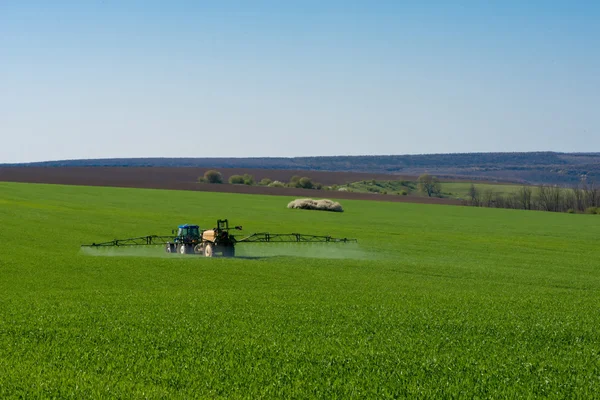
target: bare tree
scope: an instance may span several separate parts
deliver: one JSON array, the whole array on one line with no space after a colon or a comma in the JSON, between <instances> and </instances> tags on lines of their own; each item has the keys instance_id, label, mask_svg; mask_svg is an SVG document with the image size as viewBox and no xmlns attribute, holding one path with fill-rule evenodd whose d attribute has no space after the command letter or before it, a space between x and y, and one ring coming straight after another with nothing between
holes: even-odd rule
<instances>
[{"instance_id":1,"label":"bare tree","mask_svg":"<svg viewBox=\"0 0 600 400\"><path fill-rule=\"evenodd\" d=\"M519 199L519 195L516 193L512 193L506 197L506 207L509 208L516 209L520 209L521 207Z\"/></svg>"},{"instance_id":2,"label":"bare tree","mask_svg":"<svg viewBox=\"0 0 600 400\"><path fill-rule=\"evenodd\" d=\"M600 188L593 183L585 184L584 188L586 201L586 207L596 207L600 206Z\"/></svg>"},{"instance_id":3,"label":"bare tree","mask_svg":"<svg viewBox=\"0 0 600 400\"><path fill-rule=\"evenodd\" d=\"M576 190L577 189L565 189L564 191L562 201L563 199L563 211L578 210L577 203L577 199L575 194Z\"/></svg>"},{"instance_id":4,"label":"bare tree","mask_svg":"<svg viewBox=\"0 0 600 400\"><path fill-rule=\"evenodd\" d=\"M418 190L426 194L430 197L435 196L439 196L441 193L441 184L437 177L426 174L422 174L418 179Z\"/></svg>"},{"instance_id":5,"label":"bare tree","mask_svg":"<svg viewBox=\"0 0 600 400\"><path fill-rule=\"evenodd\" d=\"M489 189L484 191L482 196L482 200L481 202L484 207L493 207L494 203L494 194L493 190Z\"/></svg>"},{"instance_id":6,"label":"bare tree","mask_svg":"<svg viewBox=\"0 0 600 400\"><path fill-rule=\"evenodd\" d=\"M531 210L532 206L532 190L530 186L522 186L518 191L516 196L520 207L518 208L521 208L525 210Z\"/></svg>"},{"instance_id":7,"label":"bare tree","mask_svg":"<svg viewBox=\"0 0 600 400\"><path fill-rule=\"evenodd\" d=\"M543 211L551 211L551 202L550 195L548 192L548 187L545 185L540 185L537 189L537 194L536 198L539 209Z\"/></svg>"},{"instance_id":8,"label":"bare tree","mask_svg":"<svg viewBox=\"0 0 600 400\"><path fill-rule=\"evenodd\" d=\"M556 185L555 185L550 188L550 192L552 203L553 209L552 211L556 212L565 211L564 207L563 196L563 192L562 188Z\"/></svg>"},{"instance_id":9,"label":"bare tree","mask_svg":"<svg viewBox=\"0 0 600 400\"><path fill-rule=\"evenodd\" d=\"M541 210L545 211L549 211L556 212L561 210L562 188L555 186L542 185L538 187L537 200L539 206Z\"/></svg>"},{"instance_id":10,"label":"bare tree","mask_svg":"<svg viewBox=\"0 0 600 400\"><path fill-rule=\"evenodd\" d=\"M583 190L579 187L578 186L574 186L571 191L572 191L573 201L573 208L576 210L580 211L584 211L585 209L585 201L584 194Z\"/></svg>"},{"instance_id":11,"label":"bare tree","mask_svg":"<svg viewBox=\"0 0 600 400\"><path fill-rule=\"evenodd\" d=\"M505 197L502 193L498 192L497 191L494 195L493 203L496 208L511 208L509 207L508 206L507 197Z\"/></svg>"},{"instance_id":12,"label":"bare tree","mask_svg":"<svg viewBox=\"0 0 600 400\"><path fill-rule=\"evenodd\" d=\"M474 206L479 206L480 204L479 192L473 183L472 183L469 189L468 193L470 204Z\"/></svg>"}]
</instances>

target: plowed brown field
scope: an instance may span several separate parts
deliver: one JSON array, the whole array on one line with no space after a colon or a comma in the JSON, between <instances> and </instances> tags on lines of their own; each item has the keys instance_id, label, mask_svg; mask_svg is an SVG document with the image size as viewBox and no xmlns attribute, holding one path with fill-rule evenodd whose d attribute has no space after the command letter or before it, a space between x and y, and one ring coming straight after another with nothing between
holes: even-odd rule
<instances>
[{"instance_id":1,"label":"plowed brown field","mask_svg":"<svg viewBox=\"0 0 600 400\"><path fill-rule=\"evenodd\" d=\"M223 184L200 184L196 181L208 169L204 168L169 167L4 167L0 167L0 181L55 184L141 188L239 193L290 196L344 199L354 199L399 202L412 202L436 204L460 204L458 200L410 196L383 195L379 194L321 191L302 189ZM342 184L364 180L383 180L398 179L415 180L414 176L344 172L307 171L258 169L219 168L225 181L232 175L247 173L253 175L256 181L266 178L287 182L294 175L310 177L314 181L325 185Z\"/></svg>"}]
</instances>

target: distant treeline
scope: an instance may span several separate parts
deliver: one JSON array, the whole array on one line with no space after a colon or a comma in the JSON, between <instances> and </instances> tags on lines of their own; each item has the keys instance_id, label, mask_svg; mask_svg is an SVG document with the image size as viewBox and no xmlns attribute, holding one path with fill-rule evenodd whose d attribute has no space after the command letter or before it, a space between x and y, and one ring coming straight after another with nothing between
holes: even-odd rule
<instances>
[{"instance_id":1,"label":"distant treeline","mask_svg":"<svg viewBox=\"0 0 600 400\"><path fill-rule=\"evenodd\" d=\"M578 186L570 188L563 188L555 185L523 186L514 193L508 194L496 193L491 190L480 191L472 184L470 189L467 204L472 206L501 208L560 212L579 213L600 214L600 186L583 182Z\"/></svg>"},{"instance_id":2,"label":"distant treeline","mask_svg":"<svg viewBox=\"0 0 600 400\"><path fill-rule=\"evenodd\" d=\"M426 172L442 178L457 178L537 184L556 184L560 185L575 184L586 178L590 181L600 181L600 153L514 152L516 153L477 153L367 156L336 156L281 158L131 158L52 161L9 165L17 166L80 167L84 166L121 167L187 167L210 168L252 168L294 170L343 171L413 175L419 175Z\"/></svg>"}]
</instances>

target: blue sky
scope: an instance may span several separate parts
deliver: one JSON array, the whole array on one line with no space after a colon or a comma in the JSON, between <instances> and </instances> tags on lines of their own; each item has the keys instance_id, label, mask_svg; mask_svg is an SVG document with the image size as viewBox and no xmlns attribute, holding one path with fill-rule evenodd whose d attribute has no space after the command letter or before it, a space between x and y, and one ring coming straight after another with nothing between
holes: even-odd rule
<instances>
[{"instance_id":1,"label":"blue sky","mask_svg":"<svg viewBox=\"0 0 600 400\"><path fill-rule=\"evenodd\" d=\"M0 0L0 163L107 157L218 157L446 153L486 151L600 151L600 2L554 1L437 1L423 2L313 1L291 2L271 1L132 1L122 0L54 1Z\"/></svg>"}]
</instances>

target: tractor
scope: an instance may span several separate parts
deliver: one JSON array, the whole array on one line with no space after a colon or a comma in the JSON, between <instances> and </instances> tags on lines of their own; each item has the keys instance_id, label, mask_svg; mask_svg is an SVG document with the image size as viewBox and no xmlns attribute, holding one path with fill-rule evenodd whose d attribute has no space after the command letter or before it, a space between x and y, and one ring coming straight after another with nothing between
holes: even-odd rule
<instances>
[{"instance_id":1,"label":"tractor","mask_svg":"<svg viewBox=\"0 0 600 400\"><path fill-rule=\"evenodd\" d=\"M235 240L234 236L229 234L229 227L228 220L218 220L216 228L205 230L201 230L198 225L191 225L187 224L179 226L177 232L175 230L171 233L178 235L171 241L166 242L166 253L193 254L200 254L211 258L215 253L219 253L225 257L234 257L235 253ZM242 226L237 226L233 229L241 230Z\"/></svg>"},{"instance_id":2,"label":"tractor","mask_svg":"<svg viewBox=\"0 0 600 400\"><path fill-rule=\"evenodd\" d=\"M115 240L108 242L86 244L81 247L133 246L151 246L164 245L167 253L192 254L202 255L206 257L213 257L217 255L225 257L235 257L235 245L245 243L338 243L357 242L357 239L335 238L328 236L323 236L294 233L281 234L269 233L255 233L239 239L229 233L231 229L242 230L241 226L230 227L227 219L217 220L216 228L203 230L197 225L186 224L178 226L177 230L172 231L173 236L162 236L154 235Z\"/></svg>"}]
</instances>

